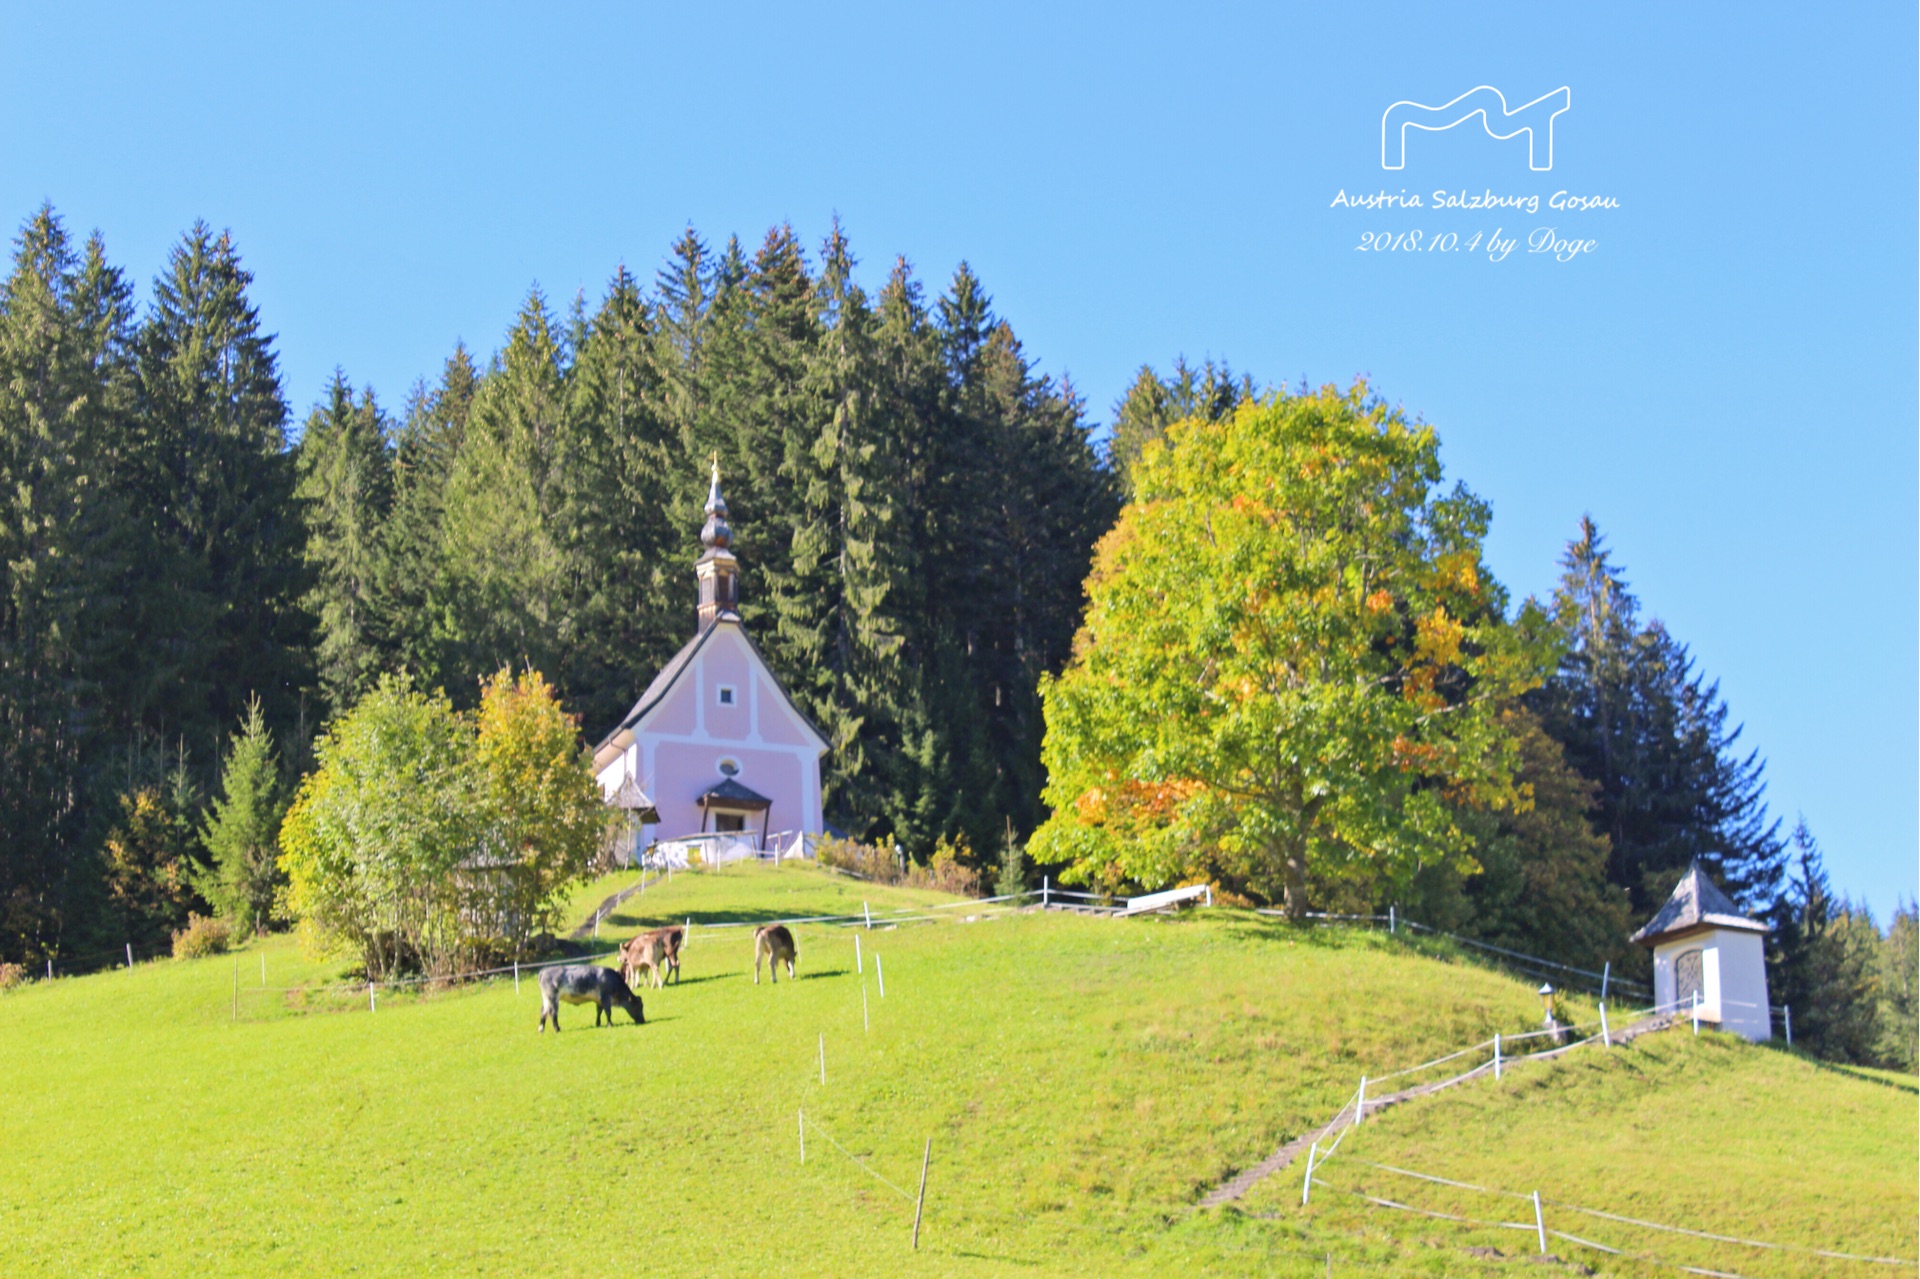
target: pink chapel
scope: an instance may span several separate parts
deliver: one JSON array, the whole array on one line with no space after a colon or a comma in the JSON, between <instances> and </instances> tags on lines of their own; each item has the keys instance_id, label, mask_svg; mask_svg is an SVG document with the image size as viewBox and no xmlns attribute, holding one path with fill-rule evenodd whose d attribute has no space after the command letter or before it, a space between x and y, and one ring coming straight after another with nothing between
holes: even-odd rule
<instances>
[{"instance_id":1,"label":"pink chapel","mask_svg":"<svg viewBox=\"0 0 1920 1279\"><path fill-rule=\"evenodd\" d=\"M829 747L826 738L788 696L748 634L738 613L738 569L716 462L701 537L704 550L695 566L698 588L696 634L653 679L632 709L595 749L594 768L608 804L626 810L633 820L629 859L684 866L694 851L707 863L744 857L803 854L823 829L820 759Z\"/></svg>"}]
</instances>

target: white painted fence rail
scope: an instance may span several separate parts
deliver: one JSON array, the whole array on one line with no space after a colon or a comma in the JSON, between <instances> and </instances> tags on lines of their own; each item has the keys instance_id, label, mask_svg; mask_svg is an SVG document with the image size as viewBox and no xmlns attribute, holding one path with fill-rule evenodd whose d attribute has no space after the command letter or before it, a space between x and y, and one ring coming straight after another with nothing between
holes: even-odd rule
<instances>
[{"instance_id":1,"label":"white painted fence rail","mask_svg":"<svg viewBox=\"0 0 1920 1279\"><path fill-rule=\"evenodd\" d=\"M1131 915L1159 909L1182 902L1204 898L1208 906L1212 906L1212 894L1210 885L1195 885L1128 898L1122 915Z\"/></svg>"}]
</instances>

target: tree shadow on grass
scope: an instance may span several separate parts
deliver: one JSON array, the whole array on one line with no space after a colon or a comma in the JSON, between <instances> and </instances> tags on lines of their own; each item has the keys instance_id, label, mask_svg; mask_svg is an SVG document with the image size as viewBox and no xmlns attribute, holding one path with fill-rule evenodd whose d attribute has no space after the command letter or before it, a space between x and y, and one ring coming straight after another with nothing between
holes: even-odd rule
<instances>
[{"instance_id":1,"label":"tree shadow on grass","mask_svg":"<svg viewBox=\"0 0 1920 1279\"><path fill-rule=\"evenodd\" d=\"M811 914L796 915L792 912L765 908L718 910L685 910L670 914L655 916L618 910L602 921L603 932L608 927L631 928L642 931L660 927L686 924L690 919L696 930L702 926L712 927L722 924L762 924L812 918ZM740 933L750 936L749 931L741 927ZM854 918L848 915L835 918Z\"/></svg>"}]
</instances>

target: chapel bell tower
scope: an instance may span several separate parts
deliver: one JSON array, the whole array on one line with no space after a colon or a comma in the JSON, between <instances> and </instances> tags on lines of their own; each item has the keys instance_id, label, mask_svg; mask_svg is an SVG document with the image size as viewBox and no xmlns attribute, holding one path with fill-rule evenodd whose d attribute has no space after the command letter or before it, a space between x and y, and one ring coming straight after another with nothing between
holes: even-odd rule
<instances>
[{"instance_id":1,"label":"chapel bell tower","mask_svg":"<svg viewBox=\"0 0 1920 1279\"><path fill-rule=\"evenodd\" d=\"M707 518L700 535L705 549L695 565L699 586L698 629L703 630L723 613L738 614L738 565L731 548L732 533L726 519L727 507L721 492L716 455L713 465L710 492L704 507Z\"/></svg>"}]
</instances>

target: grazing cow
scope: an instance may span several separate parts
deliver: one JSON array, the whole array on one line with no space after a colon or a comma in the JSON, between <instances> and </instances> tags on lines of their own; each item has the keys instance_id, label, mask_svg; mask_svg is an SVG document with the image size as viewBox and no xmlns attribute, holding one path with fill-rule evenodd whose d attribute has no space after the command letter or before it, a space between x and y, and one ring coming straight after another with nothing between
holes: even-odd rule
<instances>
[{"instance_id":1,"label":"grazing cow","mask_svg":"<svg viewBox=\"0 0 1920 1279\"><path fill-rule=\"evenodd\" d=\"M767 959L770 979L776 984L779 964L785 963L790 979L794 978L794 968L797 952L793 936L784 924L772 924L756 928L754 935L754 980L758 985L760 965L763 957Z\"/></svg>"},{"instance_id":2,"label":"grazing cow","mask_svg":"<svg viewBox=\"0 0 1920 1279\"><path fill-rule=\"evenodd\" d=\"M666 974L670 970L677 985L680 975L680 955L685 933L683 927L673 926L641 934L628 941L621 949L621 971L630 986L641 969L646 969L655 988L664 986Z\"/></svg>"},{"instance_id":3,"label":"grazing cow","mask_svg":"<svg viewBox=\"0 0 1920 1279\"><path fill-rule=\"evenodd\" d=\"M613 1024L614 1007L626 1008L635 1023L645 1024L642 998L629 989L622 973L596 965L570 965L543 969L539 977L542 1004L539 1031L543 1034L549 1018L558 1034L558 1009L560 1002L596 1004L595 1027L600 1026L603 1015L609 1027Z\"/></svg>"}]
</instances>

